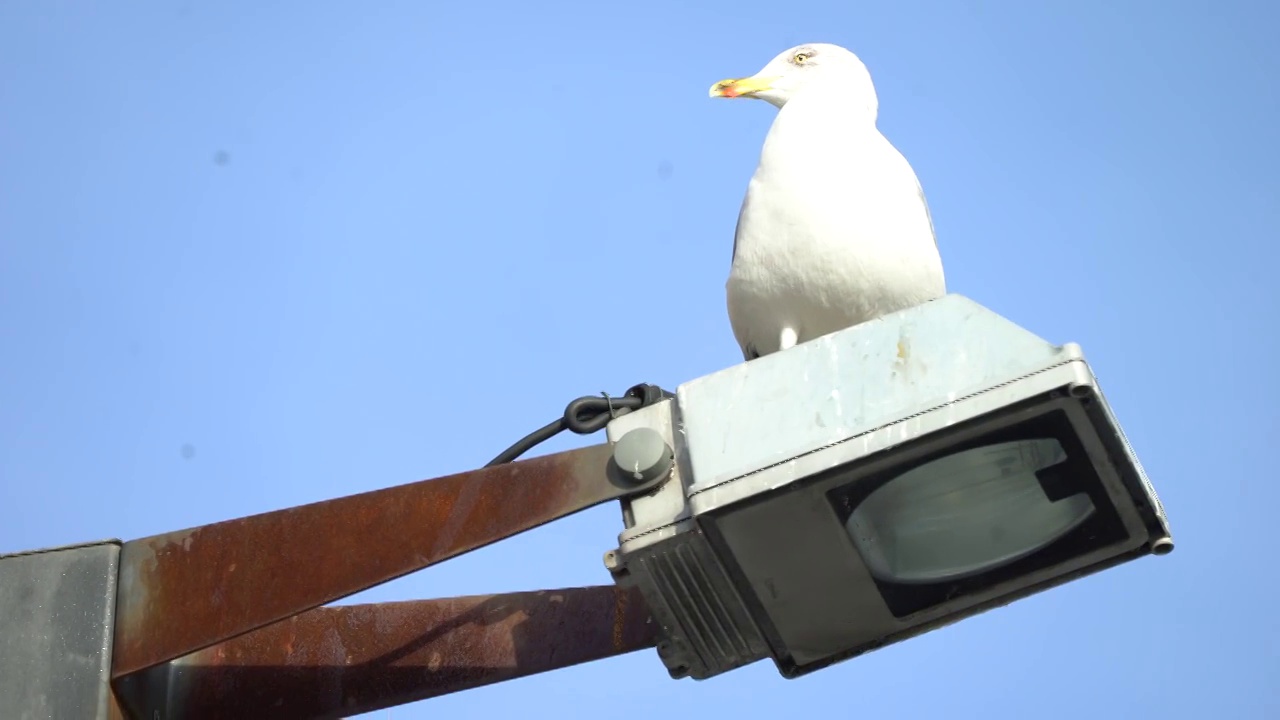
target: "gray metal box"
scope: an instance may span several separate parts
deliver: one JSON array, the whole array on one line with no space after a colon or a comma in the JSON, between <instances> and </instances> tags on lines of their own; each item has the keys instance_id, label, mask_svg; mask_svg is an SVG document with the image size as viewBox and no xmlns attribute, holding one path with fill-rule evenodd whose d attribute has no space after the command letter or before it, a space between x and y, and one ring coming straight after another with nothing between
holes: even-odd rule
<instances>
[{"instance_id":1,"label":"gray metal box","mask_svg":"<svg viewBox=\"0 0 1280 720\"><path fill-rule=\"evenodd\" d=\"M0 616L4 617L5 632L0 638L0 707L4 718L16 720L106 720L110 701L109 679L119 541L107 541L0 556Z\"/></svg>"}]
</instances>

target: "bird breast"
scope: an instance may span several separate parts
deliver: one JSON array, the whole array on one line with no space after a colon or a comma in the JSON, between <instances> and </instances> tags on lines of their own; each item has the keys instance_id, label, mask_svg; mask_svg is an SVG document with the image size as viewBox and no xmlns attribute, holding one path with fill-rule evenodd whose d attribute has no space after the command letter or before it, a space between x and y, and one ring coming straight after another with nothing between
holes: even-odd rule
<instances>
[{"instance_id":1,"label":"bird breast","mask_svg":"<svg viewBox=\"0 0 1280 720\"><path fill-rule=\"evenodd\" d=\"M945 292L941 265L929 218L914 173L903 156L872 125L861 128L826 118L798 122L789 105L781 111L767 139L740 214L735 255L727 287L731 321L740 343L755 345L762 354L773 351L781 328L792 327L802 342L940 296Z\"/></svg>"}]
</instances>

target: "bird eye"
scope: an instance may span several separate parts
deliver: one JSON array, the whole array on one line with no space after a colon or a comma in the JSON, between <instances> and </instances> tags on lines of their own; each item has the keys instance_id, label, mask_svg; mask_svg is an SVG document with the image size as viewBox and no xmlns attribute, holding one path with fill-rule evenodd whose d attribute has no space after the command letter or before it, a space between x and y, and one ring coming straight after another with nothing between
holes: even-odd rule
<instances>
[{"instance_id":1,"label":"bird eye","mask_svg":"<svg viewBox=\"0 0 1280 720\"><path fill-rule=\"evenodd\" d=\"M802 64L808 60L810 56L810 53L804 52L800 52L793 57L793 61L797 64Z\"/></svg>"}]
</instances>

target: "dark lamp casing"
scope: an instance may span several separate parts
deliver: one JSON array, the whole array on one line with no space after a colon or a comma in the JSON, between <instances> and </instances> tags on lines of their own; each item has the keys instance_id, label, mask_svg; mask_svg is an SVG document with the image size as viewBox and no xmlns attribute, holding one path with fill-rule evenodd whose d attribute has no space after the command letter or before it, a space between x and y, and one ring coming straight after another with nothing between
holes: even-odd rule
<instances>
[{"instance_id":1,"label":"dark lamp casing","mask_svg":"<svg viewBox=\"0 0 1280 720\"><path fill-rule=\"evenodd\" d=\"M609 565L617 583L639 587L661 628L658 653L674 677L706 678L769 656L787 678L798 676L1140 556L1167 553L1174 547L1163 509L1076 344L1052 345L960 295L951 295L680 385L676 398L612 420L608 430L611 443L637 427L657 430L676 454L671 479L653 492L623 502L625 528ZM1044 490L1039 506L1086 495L1093 511L1064 531L998 563L970 565L966 571L891 575L884 561L867 562L846 525L862 504L907 471L966 450L1019 441L1055 439L1066 458L1026 477L1022 486ZM967 548L1001 547L1000 501L987 494L983 515L968 490L938 493L911 528L883 524L884 557L894 556L895 539L925 538L952 536ZM976 520L965 522L966 506Z\"/></svg>"}]
</instances>

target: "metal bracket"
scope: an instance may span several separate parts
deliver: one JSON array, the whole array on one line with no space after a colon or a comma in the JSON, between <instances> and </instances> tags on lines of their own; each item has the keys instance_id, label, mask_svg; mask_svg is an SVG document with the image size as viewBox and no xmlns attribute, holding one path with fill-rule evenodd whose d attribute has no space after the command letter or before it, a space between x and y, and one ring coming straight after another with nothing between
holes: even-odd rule
<instances>
[{"instance_id":1,"label":"metal bracket","mask_svg":"<svg viewBox=\"0 0 1280 720\"><path fill-rule=\"evenodd\" d=\"M130 541L120 548L110 675L116 695L133 718L304 718L349 715L653 646L655 641L647 607L636 592L606 586L480 597L332 607L322 605L588 508L623 497L650 492L670 476L648 468L641 478L620 469L611 445L603 444Z\"/></svg>"},{"instance_id":2,"label":"metal bracket","mask_svg":"<svg viewBox=\"0 0 1280 720\"><path fill-rule=\"evenodd\" d=\"M610 585L494 595L317 608L237 638L117 680L116 689L135 717L147 720L208 720L341 718L654 647L657 629L639 592Z\"/></svg>"}]
</instances>

